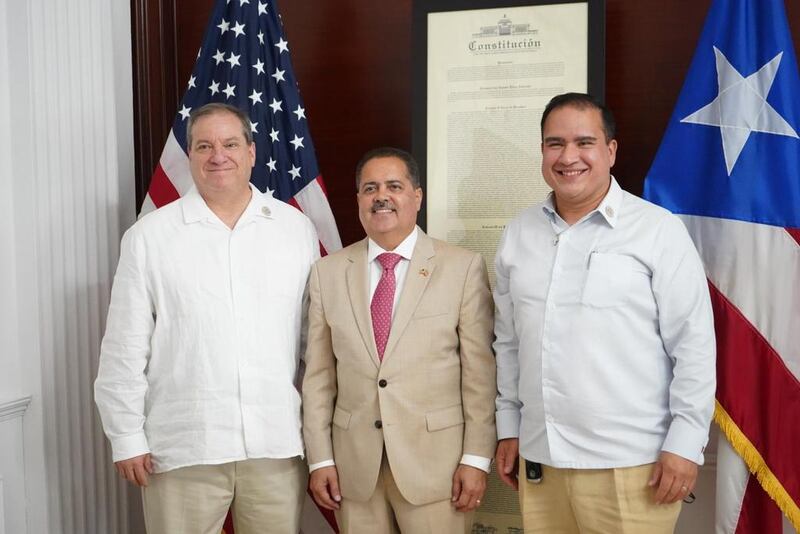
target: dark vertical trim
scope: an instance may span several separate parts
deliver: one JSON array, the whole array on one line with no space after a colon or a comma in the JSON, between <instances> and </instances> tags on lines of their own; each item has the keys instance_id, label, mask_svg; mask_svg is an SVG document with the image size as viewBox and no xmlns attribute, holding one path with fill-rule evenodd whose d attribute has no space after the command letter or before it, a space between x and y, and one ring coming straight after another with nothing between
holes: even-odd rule
<instances>
[{"instance_id":1,"label":"dark vertical trim","mask_svg":"<svg viewBox=\"0 0 800 534\"><path fill-rule=\"evenodd\" d=\"M413 79L412 88L412 153L418 163L420 171L420 181L423 191L427 191L427 78L428 64L427 51L428 29L427 21L428 11L420 0L413 2L412 21L412 72ZM418 217L418 225L427 232L427 202L423 201Z\"/></svg>"},{"instance_id":2,"label":"dark vertical trim","mask_svg":"<svg viewBox=\"0 0 800 534\"><path fill-rule=\"evenodd\" d=\"M147 54L149 41L146 37L147 33L147 0L131 0L131 36L133 76L134 131L136 208L138 213L149 184L149 176L145 179L143 171L152 159L147 134L150 130L150 116L148 103L150 99L150 83L147 71Z\"/></svg>"},{"instance_id":3,"label":"dark vertical trim","mask_svg":"<svg viewBox=\"0 0 800 534\"><path fill-rule=\"evenodd\" d=\"M587 92L605 104L606 62L606 0L588 0L588 18L589 22L588 35L588 50L587 54L588 62Z\"/></svg>"},{"instance_id":4,"label":"dark vertical trim","mask_svg":"<svg viewBox=\"0 0 800 534\"><path fill-rule=\"evenodd\" d=\"M134 117L136 207L138 212L147 192L152 173L156 166L176 113L178 102L182 95L177 73L176 0L131 0L132 26Z\"/></svg>"}]
</instances>

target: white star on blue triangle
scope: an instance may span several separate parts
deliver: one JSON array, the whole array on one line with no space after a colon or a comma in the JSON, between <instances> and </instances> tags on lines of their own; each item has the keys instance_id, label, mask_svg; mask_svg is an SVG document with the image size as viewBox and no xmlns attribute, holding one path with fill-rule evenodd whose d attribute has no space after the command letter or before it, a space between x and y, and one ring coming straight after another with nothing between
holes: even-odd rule
<instances>
[{"instance_id":1,"label":"white star on blue triangle","mask_svg":"<svg viewBox=\"0 0 800 534\"><path fill-rule=\"evenodd\" d=\"M746 78L739 73L717 47L713 47L715 55L719 91L717 97L710 103L681 120L684 123L692 123L718 127L722 138L723 152L729 177L744 147L752 132L790 136L798 139L796 131L790 125L766 100L775 78L783 53L779 53L771 60Z\"/></svg>"}]
</instances>

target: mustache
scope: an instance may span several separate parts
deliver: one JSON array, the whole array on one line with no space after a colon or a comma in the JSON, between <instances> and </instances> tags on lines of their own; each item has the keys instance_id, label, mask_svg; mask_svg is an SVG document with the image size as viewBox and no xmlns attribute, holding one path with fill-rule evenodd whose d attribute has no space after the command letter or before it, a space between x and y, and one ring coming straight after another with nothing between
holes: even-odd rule
<instances>
[{"instance_id":1,"label":"mustache","mask_svg":"<svg viewBox=\"0 0 800 534\"><path fill-rule=\"evenodd\" d=\"M395 210L394 205L390 201L386 200L377 200L373 202L371 208L371 212L375 213L374 212L381 209L390 209Z\"/></svg>"}]
</instances>

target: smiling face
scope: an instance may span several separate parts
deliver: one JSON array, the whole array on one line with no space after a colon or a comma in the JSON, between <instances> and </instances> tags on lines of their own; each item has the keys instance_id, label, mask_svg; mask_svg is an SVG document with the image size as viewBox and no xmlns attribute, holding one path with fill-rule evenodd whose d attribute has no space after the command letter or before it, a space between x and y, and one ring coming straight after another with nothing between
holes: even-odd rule
<instances>
[{"instance_id":1,"label":"smiling face","mask_svg":"<svg viewBox=\"0 0 800 534\"><path fill-rule=\"evenodd\" d=\"M610 169L614 165L617 146L616 140L606 141L600 110L590 107L580 108L568 105L554 110L548 116L543 127L542 158L542 171L545 181L554 191L557 211L570 225L597 207L604 197L610 187Z\"/></svg>"},{"instance_id":2,"label":"smiling face","mask_svg":"<svg viewBox=\"0 0 800 534\"><path fill-rule=\"evenodd\" d=\"M417 212L421 209L422 189L414 187L408 176L408 171L403 161L395 157L378 157L368 161L361 170L357 198L359 209L359 218L368 236L385 250L393 250L411 233L416 223Z\"/></svg>"},{"instance_id":3,"label":"smiling face","mask_svg":"<svg viewBox=\"0 0 800 534\"><path fill-rule=\"evenodd\" d=\"M243 134L241 121L232 113L221 112L199 117L192 127L192 143L189 149L190 170L197 189L203 197L236 194L249 194L249 181L255 160L255 143L248 144Z\"/></svg>"}]
</instances>

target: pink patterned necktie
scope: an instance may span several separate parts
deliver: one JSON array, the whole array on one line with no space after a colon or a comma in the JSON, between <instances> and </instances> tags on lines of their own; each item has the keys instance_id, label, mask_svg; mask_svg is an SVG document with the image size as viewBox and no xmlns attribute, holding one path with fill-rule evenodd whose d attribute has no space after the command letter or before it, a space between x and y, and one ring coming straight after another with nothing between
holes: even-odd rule
<instances>
[{"instance_id":1,"label":"pink patterned necktie","mask_svg":"<svg viewBox=\"0 0 800 534\"><path fill-rule=\"evenodd\" d=\"M399 254L391 253L382 253L376 257L383 269L381 277L376 287L370 306L375 341L379 358L382 362L389 335L391 325L393 304L396 287L396 283L394 270L397 264L402 258Z\"/></svg>"}]
</instances>

